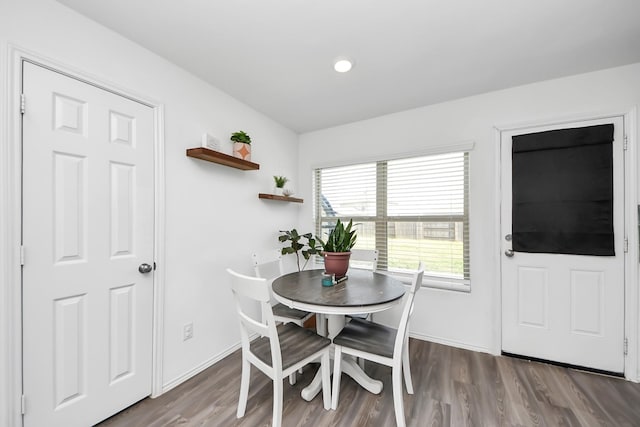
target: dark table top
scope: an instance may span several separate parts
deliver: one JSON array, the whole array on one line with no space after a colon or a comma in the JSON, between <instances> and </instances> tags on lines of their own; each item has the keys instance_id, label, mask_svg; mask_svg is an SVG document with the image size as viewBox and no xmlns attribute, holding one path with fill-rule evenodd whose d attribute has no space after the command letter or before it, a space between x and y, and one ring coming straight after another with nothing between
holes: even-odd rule
<instances>
[{"instance_id":1,"label":"dark table top","mask_svg":"<svg viewBox=\"0 0 640 427\"><path fill-rule=\"evenodd\" d=\"M321 282L323 270L312 270L290 273L275 279L272 286L273 291L281 302L285 303L290 302L289 306L303 305L323 306L329 308L343 308L350 312L349 308L360 308L367 312L366 307L394 304L405 294L405 288L402 282L383 274L351 268L347 273L348 279L333 286L327 287L322 286Z\"/></svg>"}]
</instances>

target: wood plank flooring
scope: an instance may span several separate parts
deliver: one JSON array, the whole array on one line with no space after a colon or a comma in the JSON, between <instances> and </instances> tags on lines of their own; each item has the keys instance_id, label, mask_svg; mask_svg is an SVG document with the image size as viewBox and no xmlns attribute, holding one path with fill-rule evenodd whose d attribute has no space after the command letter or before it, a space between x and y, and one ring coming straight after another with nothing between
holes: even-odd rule
<instances>
[{"instance_id":1,"label":"wood plank flooring","mask_svg":"<svg viewBox=\"0 0 640 427\"><path fill-rule=\"evenodd\" d=\"M640 385L616 378L507 357L499 357L412 339L410 345L412 373L415 395L404 394L407 426L640 426ZM272 382L253 367L246 415L241 420L236 419L241 364L240 350L174 389L155 399L146 399L101 423L101 427L220 426L270 426L272 411ZM339 407L336 411L324 410L320 393L311 403L300 398L300 390L309 383L316 370L315 366L306 368L295 386L290 386L285 380L283 426L395 426L391 382L391 369L367 362L365 369L369 375L385 382L381 395L372 395L343 374Z\"/></svg>"}]
</instances>

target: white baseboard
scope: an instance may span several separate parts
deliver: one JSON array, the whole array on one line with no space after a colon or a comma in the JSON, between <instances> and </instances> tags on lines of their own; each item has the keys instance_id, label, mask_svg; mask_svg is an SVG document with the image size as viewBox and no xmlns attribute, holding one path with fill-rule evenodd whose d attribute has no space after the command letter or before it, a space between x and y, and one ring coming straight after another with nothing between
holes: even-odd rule
<instances>
[{"instance_id":1,"label":"white baseboard","mask_svg":"<svg viewBox=\"0 0 640 427\"><path fill-rule=\"evenodd\" d=\"M163 394L174 388L210 367L220 361L240 348L242 343L238 342L222 352L208 359L199 365L181 375L162 385L162 392L158 396Z\"/></svg>"},{"instance_id":2,"label":"white baseboard","mask_svg":"<svg viewBox=\"0 0 640 427\"><path fill-rule=\"evenodd\" d=\"M489 348L476 346L466 343L434 336L425 335L413 333L409 333L409 336L413 338L425 341L435 342L436 343L478 352L486 353L496 355L500 355L495 353Z\"/></svg>"},{"instance_id":3,"label":"white baseboard","mask_svg":"<svg viewBox=\"0 0 640 427\"><path fill-rule=\"evenodd\" d=\"M199 365L181 375L166 383L162 387L162 394L174 388L215 364L237 350L241 347L241 343L238 342L222 352L208 359ZM413 333L409 333L410 337L424 341L428 341L450 346L483 353L495 354L488 348L471 345L463 342L432 336ZM256 337L253 335L250 340Z\"/></svg>"}]
</instances>

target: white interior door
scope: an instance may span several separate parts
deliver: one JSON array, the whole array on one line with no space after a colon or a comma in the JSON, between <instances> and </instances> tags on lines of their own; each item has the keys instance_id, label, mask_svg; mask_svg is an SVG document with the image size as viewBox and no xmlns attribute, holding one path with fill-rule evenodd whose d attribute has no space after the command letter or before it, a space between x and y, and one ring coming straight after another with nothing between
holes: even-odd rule
<instances>
[{"instance_id":1,"label":"white interior door","mask_svg":"<svg viewBox=\"0 0 640 427\"><path fill-rule=\"evenodd\" d=\"M26 406L24 426L89 426L151 394L153 272L139 273L141 263L153 265L154 192L153 165L154 115L150 107L25 61L23 75L26 110L23 119L23 242L25 257L23 272L23 383Z\"/></svg>"},{"instance_id":2,"label":"white interior door","mask_svg":"<svg viewBox=\"0 0 640 427\"><path fill-rule=\"evenodd\" d=\"M502 246L501 263L502 285L502 350L511 353L613 372L624 372L623 338L624 334L624 176L623 117L550 126L504 131L501 136L501 220ZM613 216L615 256L594 256L519 252L505 253L513 248L506 238L512 229L512 137L542 131L598 125L614 123L613 160Z\"/></svg>"}]
</instances>

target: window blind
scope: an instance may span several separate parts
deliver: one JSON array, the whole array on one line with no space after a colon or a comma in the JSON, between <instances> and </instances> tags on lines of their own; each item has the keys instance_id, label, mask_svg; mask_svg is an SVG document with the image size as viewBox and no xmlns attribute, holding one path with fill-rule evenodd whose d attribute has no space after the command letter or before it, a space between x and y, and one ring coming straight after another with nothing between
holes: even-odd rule
<instances>
[{"instance_id":1,"label":"window blind","mask_svg":"<svg viewBox=\"0 0 640 427\"><path fill-rule=\"evenodd\" d=\"M356 248L369 249L376 248L379 252L379 269L395 272L404 272L415 269L420 260L425 261L427 274L436 278L455 279L468 283L470 275L469 262L469 223L468 219L469 157L468 152L450 153L319 169L315 170L315 217L317 234L325 238L337 219L345 221L353 220L358 230Z\"/></svg>"}]
</instances>

